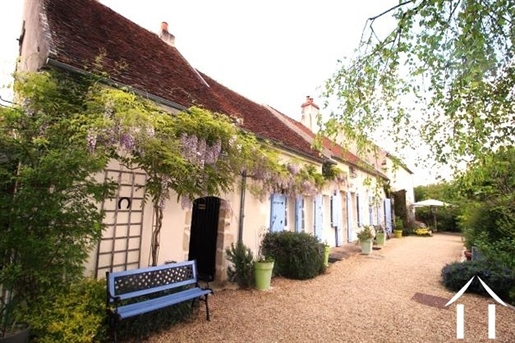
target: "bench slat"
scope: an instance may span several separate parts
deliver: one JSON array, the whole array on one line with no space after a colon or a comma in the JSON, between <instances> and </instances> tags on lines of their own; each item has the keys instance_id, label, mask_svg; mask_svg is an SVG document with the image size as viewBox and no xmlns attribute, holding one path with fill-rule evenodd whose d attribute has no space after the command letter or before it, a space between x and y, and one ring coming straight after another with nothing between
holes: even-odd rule
<instances>
[{"instance_id":1,"label":"bench slat","mask_svg":"<svg viewBox=\"0 0 515 343\"><path fill-rule=\"evenodd\" d=\"M207 320L210 321L208 302L208 295L214 292L208 288L204 289L198 286L198 278L195 260L194 260L120 272L106 272L107 292L106 308L110 314L110 324L114 342L117 342L116 328L117 322L127 318L150 312L190 300L197 299L205 303ZM174 289L178 291L171 294L158 294L161 292ZM123 305L122 300L134 299L132 303ZM144 296L155 294L154 298L144 300Z\"/></svg>"},{"instance_id":2,"label":"bench slat","mask_svg":"<svg viewBox=\"0 0 515 343\"><path fill-rule=\"evenodd\" d=\"M125 300L135 298L142 296L149 295L155 293L173 289L181 287L195 284L197 282L194 280L187 280L189 281L185 281L157 287L134 292L122 294L116 296L120 300ZM111 299L111 302L113 302L113 299Z\"/></svg>"},{"instance_id":3,"label":"bench slat","mask_svg":"<svg viewBox=\"0 0 515 343\"><path fill-rule=\"evenodd\" d=\"M186 301L194 299L211 293L212 291L208 289L206 290L197 287L169 295L136 303L118 307L118 315L120 319L123 319L134 316L149 312Z\"/></svg>"},{"instance_id":4,"label":"bench slat","mask_svg":"<svg viewBox=\"0 0 515 343\"><path fill-rule=\"evenodd\" d=\"M108 290L111 298L118 297L123 300L181 287L196 284L197 280L197 275L195 261L188 261L179 263L120 272L108 273Z\"/></svg>"}]
</instances>

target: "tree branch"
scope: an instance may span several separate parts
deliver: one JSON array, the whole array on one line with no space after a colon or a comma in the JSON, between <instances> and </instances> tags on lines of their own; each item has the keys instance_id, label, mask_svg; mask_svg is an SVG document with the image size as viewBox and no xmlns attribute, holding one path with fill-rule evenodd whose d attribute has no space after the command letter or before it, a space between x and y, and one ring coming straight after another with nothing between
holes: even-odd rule
<instances>
[{"instance_id":1,"label":"tree branch","mask_svg":"<svg viewBox=\"0 0 515 343\"><path fill-rule=\"evenodd\" d=\"M410 3L415 2L415 0L408 0L393 7L381 13L380 14L370 18L368 18L368 20L373 21L382 16L398 8L406 5Z\"/></svg>"}]
</instances>

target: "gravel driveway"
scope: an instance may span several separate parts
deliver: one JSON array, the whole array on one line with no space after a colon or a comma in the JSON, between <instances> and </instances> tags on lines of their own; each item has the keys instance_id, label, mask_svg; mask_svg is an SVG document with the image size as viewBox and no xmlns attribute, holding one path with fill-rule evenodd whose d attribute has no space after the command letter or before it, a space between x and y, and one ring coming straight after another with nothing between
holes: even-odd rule
<instances>
[{"instance_id":1,"label":"gravel driveway","mask_svg":"<svg viewBox=\"0 0 515 343\"><path fill-rule=\"evenodd\" d=\"M463 245L460 236L449 234L437 234L432 237L408 237L387 240L387 246L367 256L354 253L358 248L352 245L334 251L332 256L348 253L349 257L331 264L326 274L307 281L298 281L276 278L271 281L273 289L269 291L217 290L210 299L211 321L207 323L203 307L192 321L180 324L167 331L151 337L147 342L408 342L493 342L487 338L487 305L490 299L468 294L461 297L459 303L465 304L465 340L456 340L456 305L445 308L426 305L412 299L416 293L427 294L421 298L429 299L428 295L437 297L434 303L440 305L453 296L440 283L440 271L445 264L460 259ZM515 342L515 310L497 305L497 338L494 342Z\"/></svg>"}]
</instances>

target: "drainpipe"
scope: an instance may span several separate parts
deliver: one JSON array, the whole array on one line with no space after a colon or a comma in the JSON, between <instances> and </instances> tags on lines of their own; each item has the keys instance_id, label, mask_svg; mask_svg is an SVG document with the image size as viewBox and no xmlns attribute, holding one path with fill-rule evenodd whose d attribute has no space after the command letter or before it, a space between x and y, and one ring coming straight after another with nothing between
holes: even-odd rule
<instances>
[{"instance_id":1,"label":"drainpipe","mask_svg":"<svg viewBox=\"0 0 515 343\"><path fill-rule=\"evenodd\" d=\"M243 238L243 233L244 211L245 200L246 182L246 170L241 173L242 180L241 178L240 200L239 222L238 231L238 242L241 243Z\"/></svg>"}]
</instances>

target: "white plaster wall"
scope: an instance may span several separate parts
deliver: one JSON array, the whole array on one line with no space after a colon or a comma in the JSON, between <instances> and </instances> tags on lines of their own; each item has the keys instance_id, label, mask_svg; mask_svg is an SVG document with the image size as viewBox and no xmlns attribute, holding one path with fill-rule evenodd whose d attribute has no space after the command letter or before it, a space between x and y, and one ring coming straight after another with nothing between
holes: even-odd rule
<instances>
[{"instance_id":1,"label":"white plaster wall","mask_svg":"<svg viewBox=\"0 0 515 343\"><path fill-rule=\"evenodd\" d=\"M45 38L47 35L41 14L41 1L29 0L25 0L23 15L25 34L23 38L20 60L17 68L21 71L37 71L46 61L48 55L49 49L47 42Z\"/></svg>"},{"instance_id":2,"label":"white plaster wall","mask_svg":"<svg viewBox=\"0 0 515 343\"><path fill-rule=\"evenodd\" d=\"M393 161L389 158L386 159L387 162L384 171L390 180L390 184L393 191L396 191L404 189L406 190L406 200L408 205L415 202L414 197L414 181L413 174L409 172L401 166L395 166Z\"/></svg>"}]
</instances>

